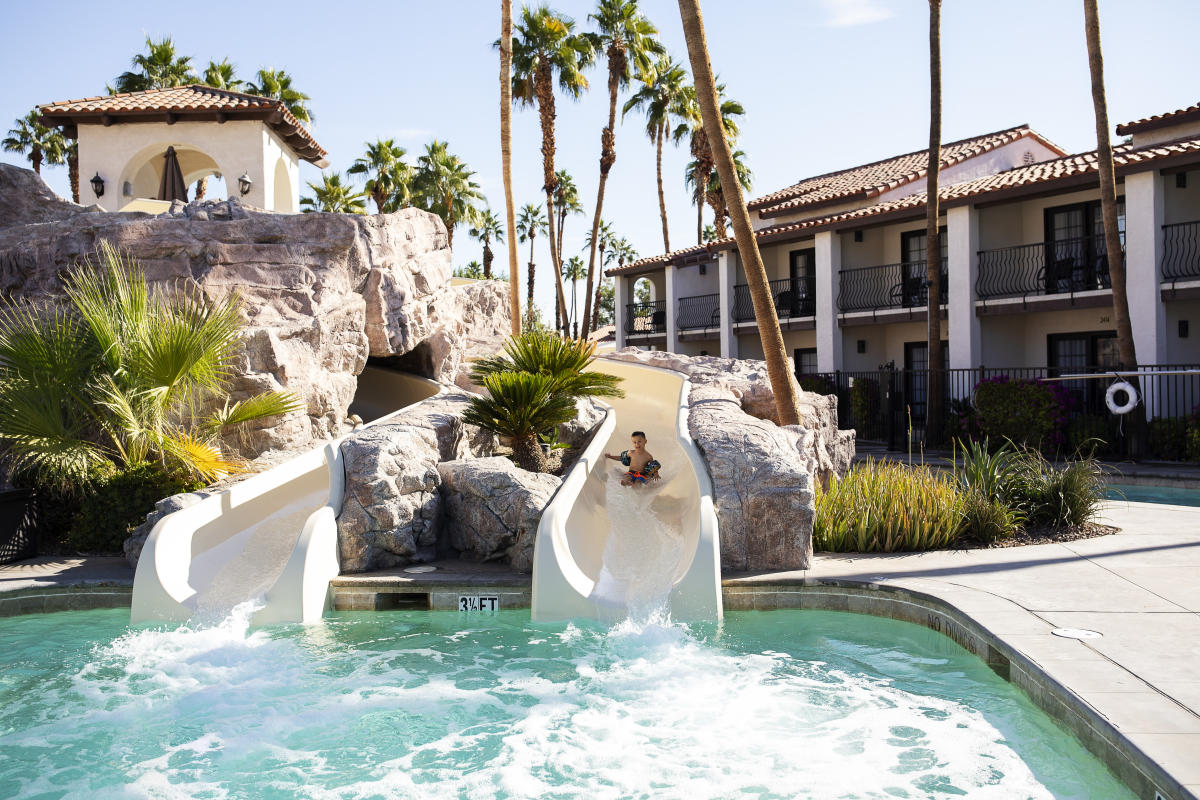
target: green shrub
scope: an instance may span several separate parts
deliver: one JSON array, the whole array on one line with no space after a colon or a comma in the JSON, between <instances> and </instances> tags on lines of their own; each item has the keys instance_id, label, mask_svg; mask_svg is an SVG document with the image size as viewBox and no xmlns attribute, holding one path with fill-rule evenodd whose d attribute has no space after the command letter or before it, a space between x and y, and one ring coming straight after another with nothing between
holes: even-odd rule
<instances>
[{"instance_id":1,"label":"green shrub","mask_svg":"<svg viewBox=\"0 0 1200 800\"><path fill-rule=\"evenodd\" d=\"M1175 461L1184 461L1187 457L1189 430L1187 418L1179 417L1173 418L1157 418L1150 421L1148 427L1148 433L1150 452L1152 458Z\"/></svg>"},{"instance_id":2,"label":"green shrub","mask_svg":"<svg viewBox=\"0 0 1200 800\"><path fill-rule=\"evenodd\" d=\"M980 434L995 444L1011 441L1017 444L1030 445L1053 451L1065 444L1063 433L1066 426L1071 404L1070 396L1057 384L1025 380L1012 380L1006 374L981 381L975 388L974 402Z\"/></svg>"},{"instance_id":3,"label":"green shrub","mask_svg":"<svg viewBox=\"0 0 1200 800\"><path fill-rule=\"evenodd\" d=\"M1040 452L1027 447L1021 454L1022 474L1017 484L1013 499L1014 504L1024 512L1030 522L1059 527L1081 525L1090 522L1095 518L1104 499L1106 484L1099 462L1093 457L1080 454L1060 465L1050 462Z\"/></svg>"},{"instance_id":4,"label":"green shrub","mask_svg":"<svg viewBox=\"0 0 1200 800\"><path fill-rule=\"evenodd\" d=\"M979 491L965 491L962 498L963 517L962 534L966 537L985 544L990 544L998 540L1012 536L1021 526L1023 515L1003 501L991 499Z\"/></svg>"},{"instance_id":5,"label":"green shrub","mask_svg":"<svg viewBox=\"0 0 1200 800\"><path fill-rule=\"evenodd\" d=\"M822 395L831 395L837 393L837 388L833 379L823 375L804 375L798 377L798 382L800 386L804 391L811 392Z\"/></svg>"},{"instance_id":6,"label":"green shrub","mask_svg":"<svg viewBox=\"0 0 1200 800\"><path fill-rule=\"evenodd\" d=\"M171 495L199 488L203 482L166 476L158 469L145 464L94 479L84 493L67 533L65 543L73 551L89 553L109 553L120 552L124 541L132 530L143 522L158 500Z\"/></svg>"},{"instance_id":7,"label":"green shrub","mask_svg":"<svg viewBox=\"0 0 1200 800\"><path fill-rule=\"evenodd\" d=\"M927 467L917 467L885 461L869 461L858 464L826 490L817 492L814 531L814 547L819 550L839 552L879 552L914 551L943 548L952 544L958 537L963 522L962 501L953 479Z\"/></svg>"},{"instance_id":8,"label":"green shrub","mask_svg":"<svg viewBox=\"0 0 1200 800\"><path fill-rule=\"evenodd\" d=\"M952 461L956 477L963 491L976 493L986 500L1007 503L1011 498L1022 473L1020 455L1009 442L992 451L989 440L985 439L981 442L972 441L956 445L954 457Z\"/></svg>"},{"instance_id":9,"label":"green shrub","mask_svg":"<svg viewBox=\"0 0 1200 800\"><path fill-rule=\"evenodd\" d=\"M848 395L852 425L858 428L862 427L878 415L880 407L880 390L878 380L864 378L857 378L850 387Z\"/></svg>"}]
</instances>

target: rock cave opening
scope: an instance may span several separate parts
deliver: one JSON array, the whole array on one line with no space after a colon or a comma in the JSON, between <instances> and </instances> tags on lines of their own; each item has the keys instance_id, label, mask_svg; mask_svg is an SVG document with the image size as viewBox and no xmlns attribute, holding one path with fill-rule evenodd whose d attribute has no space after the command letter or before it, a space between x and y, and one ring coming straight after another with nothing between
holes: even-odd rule
<instances>
[{"instance_id":1,"label":"rock cave opening","mask_svg":"<svg viewBox=\"0 0 1200 800\"><path fill-rule=\"evenodd\" d=\"M430 393L424 381L412 380L416 378L437 379L431 347L425 341L409 352L401 356L371 357L357 379L356 391L348 410L349 415L356 415L364 422L370 422L422 399Z\"/></svg>"}]
</instances>

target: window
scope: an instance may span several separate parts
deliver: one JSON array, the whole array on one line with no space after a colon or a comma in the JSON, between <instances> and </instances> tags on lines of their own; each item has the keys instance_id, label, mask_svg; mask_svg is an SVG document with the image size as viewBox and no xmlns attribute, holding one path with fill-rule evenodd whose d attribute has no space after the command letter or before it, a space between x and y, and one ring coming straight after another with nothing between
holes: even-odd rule
<instances>
[{"instance_id":1,"label":"window","mask_svg":"<svg viewBox=\"0 0 1200 800\"><path fill-rule=\"evenodd\" d=\"M794 350L794 361L797 375L801 376L818 374L817 352L816 348L798 348Z\"/></svg>"},{"instance_id":2,"label":"window","mask_svg":"<svg viewBox=\"0 0 1200 800\"><path fill-rule=\"evenodd\" d=\"M1119 366L1119 356L1115 331L1055 334L1047 336L1049 373L1050 377L1073 374L1084 374L1115 369ZM1090 412L1100 412L1107 387L1102 380L1065 381L1064 386L1082 407Z\"/></svg>"},{"instance_id":3,"label":"window","mask_svg":"<svg viewBox=\"0 0 1200 800\"><path fill-rule=\"evenodd\" d=\"M926 412L928 353L928 342L907 342L904 346L904 403L910 410L914 421L924 421Z\"/></svg>"},{"instance_id":4,"label":"window","mask_svg":"<svg viewBox=\"0 0 1200 800\"><path fill-rule=\"evenodd\" d=\"M928 299L926 288L926 251L927 239L925 229L902 232L901 237L902 284L892 292L900 292L902 307L919 307L927 305ZM944 305L947 297L946 267L948 248L947 228L943 225L939 230L939 247L942 266L941 272L940 295Z\"/></svg>"},{"instance_id":5,"label":"window","mask_svg":"<svg viewBox=\"0 0 1200 800\"><path fill-rule=\"evenodd\" d=\"M789 283L783 291L776 294L777 313L782 317L812 316L815 312L815 248L808 248L789 252Z\"/></svg>"},{"instance_id":6,"label":"window","mask_svg":"<svg viewBox=\"0 0 1200 800\"><path fill-rule=\"evenodd\" d=\"M1045 239L1046 243L1045 290L1047 294L1109 288L1110 284L1100 201L1091 201L1045 209L1044 215ZM1124 242L1125 210L1124 198L1117 199L1118 230Z\"/></svg>"}]
</instances>

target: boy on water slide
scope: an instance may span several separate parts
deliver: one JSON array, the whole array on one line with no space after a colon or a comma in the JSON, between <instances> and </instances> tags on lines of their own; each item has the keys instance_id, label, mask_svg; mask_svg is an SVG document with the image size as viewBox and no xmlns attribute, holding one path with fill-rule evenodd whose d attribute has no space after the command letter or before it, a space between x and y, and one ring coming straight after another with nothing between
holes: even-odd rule
<instances>
[{"instance_id":1,"label":"boy on water slide","mask_svg":"<svg viewBox=\"0 0 1200 800\"><path fill-rule=\"evenodd\" d=\"M634 486L644 484L649 480L660 480L659 470L661 466L645 448L647 439L643 431L634 431L631 439L632 449L623 451L619 455L605 454L606 458L620 461L627 469L620 482L622 486Z\"/></svg>"}]
</instances>

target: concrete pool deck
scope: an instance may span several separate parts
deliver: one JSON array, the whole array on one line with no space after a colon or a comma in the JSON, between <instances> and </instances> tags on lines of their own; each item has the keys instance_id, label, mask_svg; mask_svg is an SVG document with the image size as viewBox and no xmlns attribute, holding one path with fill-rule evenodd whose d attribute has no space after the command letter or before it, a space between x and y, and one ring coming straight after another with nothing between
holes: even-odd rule
<instances>
[{"instance_id":1,"label":"concrete pool deck","mask_svg":"<svg viewBox=\"0 0 1200 800\"><path fill-rule=\"evenodd\" d=\"M1142 798L1200 797L1200 508L1119 502L1107 502L1101 521L1122 528L1120 534L1064 543L1009 548L902 554L819 554L810 570L723 576L725 609L818 608L852 611L904 619L943 631L1029 693L1034 702L1065 723ZM498 565L445 562L434 573L406 573L401 569L340 577L333 582L334 605L340 609L419 607L456 608L459 594L498 594L502 607L528 607L530 578ZM0 614L127 604L133 573L122 559L58 559L0 566ZM1067 639L1050 633L1057 628L1084 629L1102 634L1098 639Z\"/></svg>"}]
</instances>

